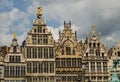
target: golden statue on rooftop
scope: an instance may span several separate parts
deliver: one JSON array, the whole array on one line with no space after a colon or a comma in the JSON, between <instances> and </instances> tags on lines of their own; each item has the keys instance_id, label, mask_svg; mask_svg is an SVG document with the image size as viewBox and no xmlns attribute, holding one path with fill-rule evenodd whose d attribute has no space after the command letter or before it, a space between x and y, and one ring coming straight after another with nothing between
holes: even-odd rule
<instances>
[{"instance_id":1,"label":"golden statue on rooftop","mask_svg":"<svg viewBox=\"0 0 120 82\"><path fill-rule=\"evenodd\" d=\"M36 13L37 16L41 14L42 8L40 7L38 7Z\"/></svg>"}]
</instances>

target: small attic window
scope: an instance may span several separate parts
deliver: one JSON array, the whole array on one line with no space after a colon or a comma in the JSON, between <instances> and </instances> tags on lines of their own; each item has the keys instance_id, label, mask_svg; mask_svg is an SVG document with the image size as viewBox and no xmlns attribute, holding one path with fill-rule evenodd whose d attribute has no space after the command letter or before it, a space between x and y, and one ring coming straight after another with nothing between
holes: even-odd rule
<instances>
[{"instance_id":1,"label":"small attic window","mask_svg":"<svg viewBox=\"0 0 120 82\"><path fill-rule=\"evenodd\" d=\"M36 29L34 29L35 34L36 33Z\"/></svg>"},{"instance_id":2,"label":"small attic window","mask_svg":"<svg viewBox=\"0 0 120 82\"><path fill-rule=\"evenodd\" d=\"M13 53L16 53L17 51L16 45L14 48L13 46Z\"/></svg>"},{"instance_id":3,"label":"small attic window","mask_svg":"<svg viewBox=\"0 0 120 82\"><path fill-rule=\"evenodd\" d=\"M45 29L43 29L43 33L45 33Z\"/></svg>"}]
</instances>

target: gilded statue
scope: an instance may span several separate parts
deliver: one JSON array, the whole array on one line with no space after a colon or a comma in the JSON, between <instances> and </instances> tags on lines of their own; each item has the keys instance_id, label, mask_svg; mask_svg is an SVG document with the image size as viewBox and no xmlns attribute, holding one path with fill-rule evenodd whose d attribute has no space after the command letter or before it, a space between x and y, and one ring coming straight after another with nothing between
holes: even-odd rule
<instances>
[{"instance_id":1,"label":"gilded statue","mask_svg":"<svg viewBox=\"0 0 120 82\"><path fill-rule=\"evenodd\" d=\"M38 7L36 13L37 16L41 14L42 8L40 7Z\"/></svg>"},{"instance_id":2,"label":"gilded statue","mask_svg":"<svg viewBox=\"0 0 120 82\"><path fill-rule=\"evenodd\" d=\"M13 37L16 38L16 32L14 32Z\"/></svg>"}]
</instances>

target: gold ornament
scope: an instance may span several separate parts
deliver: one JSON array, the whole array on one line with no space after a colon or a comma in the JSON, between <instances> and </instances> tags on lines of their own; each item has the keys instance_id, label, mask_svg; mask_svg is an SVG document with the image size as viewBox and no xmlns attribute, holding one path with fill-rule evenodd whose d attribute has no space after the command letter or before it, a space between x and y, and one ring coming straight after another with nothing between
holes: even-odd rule
<instances>
[{"instance_id":1,"label":"gold ornament","mask_svg":"<svg viewBox=\"0 0 120 82\"><path fill-rule=\"evenodd\" d=\"M42 8L40 7L39 6L36 12L36 14L37 16L41 14Z\"/></svg>"}]
</instances>

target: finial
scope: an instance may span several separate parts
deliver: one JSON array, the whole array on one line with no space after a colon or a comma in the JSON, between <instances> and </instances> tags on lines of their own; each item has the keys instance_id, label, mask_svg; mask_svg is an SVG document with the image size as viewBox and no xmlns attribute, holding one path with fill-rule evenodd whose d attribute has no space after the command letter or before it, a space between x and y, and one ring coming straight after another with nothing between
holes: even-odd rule
<instances>
[{"instance_id":1,"label":"finial","mask_svg":"<svg viewBox=\"0 0 120 82\"><path fill-rule=\"evenodd\" d=\"M95 32L96 26L94 25L92 26L93 34L95 34Z\"/></svg>"},{"instance_id":2,"label":"finial","mask_svg":"<svg viewBox=\"0 0 120 82\"><path fill-rule=\"evenodd\" d=\"M95 27L97 26L93 25L92 28L94 30L97 28Z\"/></svg>"},{"instance_id":3,"label":"finial","mask_svg":"<svg viewBox=\"0 0 120 82\"><path fill-rule=\"evenodd\" d=\"M41 14L42 8L40 7L38 7L36 13L37 17L38 16Z\"/></svg>"},{"instance_id":4,"label":"finial","mask_svg":"<svg viewBox=\"0 0 120 82\"><path fill-rule=\"evenodd\" d=\"M16 38L16 32L14 32L13 37Z\"/></svg>"}]
</instances>

